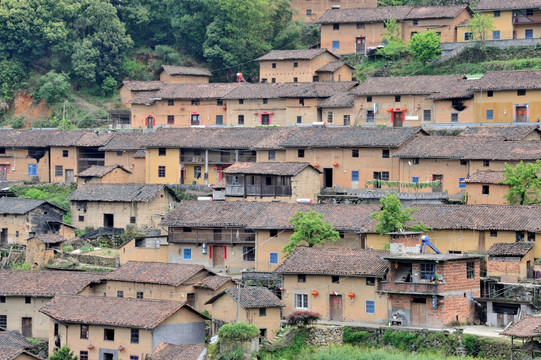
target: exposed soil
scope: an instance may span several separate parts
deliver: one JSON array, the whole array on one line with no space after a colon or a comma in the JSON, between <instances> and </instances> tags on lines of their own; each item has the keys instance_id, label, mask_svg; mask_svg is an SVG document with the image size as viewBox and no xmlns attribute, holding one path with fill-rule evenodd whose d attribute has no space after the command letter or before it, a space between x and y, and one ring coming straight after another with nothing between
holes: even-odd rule
<instances>
[{"instance_id":1,"label":"exposed soil","mask_svg":"<svg viewBox=\"0 0 541 360\"><path fill-rule=\"evenodd\" d=\"M36 104L33 102L33 98L28 92L24 91L19 91L16 95L13 101L12 107L13 111L13 117L17 117L22 116L25 118L25 123L24 128L30 127L32 122L32 121L45 118L51 115L51 109L47 107L47 106L43 100Z\"/></svg>"}]
</instances>

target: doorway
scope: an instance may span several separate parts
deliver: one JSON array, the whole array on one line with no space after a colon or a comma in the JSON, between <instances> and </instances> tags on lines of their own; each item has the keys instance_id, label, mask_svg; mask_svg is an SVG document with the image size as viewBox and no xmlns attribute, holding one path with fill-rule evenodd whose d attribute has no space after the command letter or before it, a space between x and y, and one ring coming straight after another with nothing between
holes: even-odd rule
<instances>
[{"instance_id":1,"label":"doorway","mask_svg":"<svg viewBox=\"0 0 541 360\"><path fill-rule=\"evenodd\" d=\"M196 126L201 125L200 116L199 114L192 114L191 117L191 126Z\"/></svg>"},{"instance_id":2,"label":"doorway","mask_svg":"<svg viewBox=\"0 0 541 360\"><path fill-rule=\"evenodd\" d=\"M261 125L270 125L270 114L262 114L261 117Z\"/></svg>"},{"instance_id":3,"label":"doorway","mask_svg":"<svg viewBox=\"0 0 541 360\"><path fill-rule=\"evenodd\" d=\"M439 185L434 187L432 187L432 192L443 192L443 175L439 174L435 174L432 176L432 180L435 181L439 181Z\"/></svg>"},{"instance_id":4,"label":"doorway","mask_svg":"<svg viewBox=\"0 0 541 360\"><path fill-rule=\"evenodd\" d=\"M102 358L102 360L113 360L114 358L114 354L112 353L104 352Z\"/></svg>"},{"instance_id":5,"label":"doorway","mask_svg":"<svg viewBox=\"0 0 541 360\"><path fill-rule=\"evenodd\" d=\"M393 112L393 127L403 127L403 112L395 112L397 111Z\"/></svg>"},{"instance_id":6,"label":"doorway","mask_svg":"<svg viewBox=\"0 0 541 360\"><path fill-rule=\"evenodd\" d=\"M8 240L8 228L2 228L0 234L0 244L7 244Z\"/></svg>"},{"instance_id":7,"label":"doorway","mask_svg":"<svg viewBox=\"0 0 541 360\"><path fill-rule=\"evenodd\" d=\"M65 182L68 184L70 184L74 182L74 170L72 169L65 169Z\"/></svg>"},{"instance_id":8,"label":"doorway","mask_svg":"<svg viewBox=\"0 0 541 360\"><path fill-rule=\"evenodd\" d=\"M213 259L212 257L214 267L219 266L223 266L224 264L224 254L225 256L224 246L218 246L214 245L213 248Z\"/></svg>"},{"instance_id":9,"label":"doorway","mask_svg":"<svg viewBox=\"0 0 541 360\"><path fill-rule=\"evenodd\" d=\"M515 110L515 118L517 123L519 123L528 122L528 114L527 116L528 108L525 106L517 106Z\"/></svg>"},{"instance_id":10,"label":"doorway","mask_svg":"<svg viewBox=\"0 0 541 360\"><path fill-rule=\"evenodd\" d=\"M147 129L153 129L154 123L154 118L152 116L148 116L145 121L147 126Z\"/></svg>"},{"instance_id":11,"label":"doorway","mask_svg":"<svg viewBox=\"0 0 541 360\"><path fill-rule=\"evenodd\" d=\"M5 180L7 180L8 169L8 165L0 165L0 181Z\"/></svg>"},{"instance_id":12,"label":"doorway","mask_svg":"<svg viewBox=\"0 0 541 360\"><path fill-rule=\"evenodd\" d=\"M27 338L31 338L32 336L32 318L28 317L24 317L22 318L21 319L21 332L23 336Z\"/></svg>"},{"instance_id":13,"label":"doorway","mask_svg":"<svg viewBox=\"0 0 541 360\"><path fill-rule=\"evenodd\" d=\"M426 317L427 313L426 306L426 299L422 299L414 298L411 304L411 326L426 326Z\"/></svg>"},{"instance_id":14,"label":"doorway","mask_svg":"<svg viewBox=\"0 0 541 360\"><path fill-rule=\"evenodd\" d=\"M114 214L104 214L104 227L107 228L113 228L114 226Z\"/></svg>"},{"instance_id":15,"label":"doorway","mask_svg":"<svg viewBox=\"0 0 541 360\"><path fill-rule=\"evenodd\" d=\"M323 173L324 179L324 187L327 188L332 188L333 186L333 169L331 168L324 168L324 175Z\"/></svg>"},{"instance_id":16,"label":"doorway","mask_svg":"<svg viewBox=\"0 0 541 360\"><path fill-rule=\"evenodd\" d=\"M338 321L342 320L342 295L330 295L330 320L336 320Z\"/></svg>"},{"instance_id":17,"label":"doorway","mask_svg":"<svg viewBox=\"0 0 541 360\"><path fill-rule=\"evenodd\" d=\"M366 38L364 37L357 37L356 40L356 54L365 54L366 50Z\"/></svg>"}]
</instances>

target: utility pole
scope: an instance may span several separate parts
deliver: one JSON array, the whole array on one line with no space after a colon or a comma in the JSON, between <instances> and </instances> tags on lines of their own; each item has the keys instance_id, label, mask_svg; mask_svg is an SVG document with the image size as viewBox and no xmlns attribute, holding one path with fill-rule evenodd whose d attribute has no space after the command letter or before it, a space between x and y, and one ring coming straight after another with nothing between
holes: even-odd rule
<instances>
[{"instance_id":1,"label":"utility pole","mask_svg":"<svg viewBox=\"0 0 541 360\"><path fill-rule=\"evenodd\" d=\"M240 321L239 320L240 305L241 291L241 285L239 281L238 286L237 303L237 307L236 322Z\"/></svg>"}]
</instances>

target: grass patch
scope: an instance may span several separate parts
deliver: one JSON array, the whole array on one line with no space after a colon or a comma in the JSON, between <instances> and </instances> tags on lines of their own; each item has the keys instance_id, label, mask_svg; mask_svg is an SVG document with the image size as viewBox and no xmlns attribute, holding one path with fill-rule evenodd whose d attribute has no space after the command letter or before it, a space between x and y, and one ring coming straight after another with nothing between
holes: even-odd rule
<instances>
[{"instance_id":1,"label":"grass patch","mask_svg":"<svg viewBox=\"0 0 541 360\"><path fill-rule=\"evenodd\" d=\"M70 207L70 202L66 199L72 192L76 190L77 186L75 183L70 185L49 184L31 185L18 185L10 187L17 197L39 199L45 200L57 206L69 211Z\"/></svg>"}]
</instances>

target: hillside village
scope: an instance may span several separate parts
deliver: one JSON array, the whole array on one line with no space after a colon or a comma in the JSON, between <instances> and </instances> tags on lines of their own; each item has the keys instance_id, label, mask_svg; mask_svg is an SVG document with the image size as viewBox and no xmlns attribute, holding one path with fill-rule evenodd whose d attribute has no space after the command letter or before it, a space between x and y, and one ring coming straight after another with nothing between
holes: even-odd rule
<instances>
[{"instance_id":1,"label":"hillside village","mask_svg":"<svg viewBox=\"0 0 541 360\"><path fill-rule=\"evenodd\" d=\"M405 44L417 34L432 31L439 33L442 49L457 53L469 46L541 46L541 1L482 0L475 6L379 6L375 0L292 0L295 18L321 27L320 46L301 50L272 50L254 60L259 64L259 82L247 82L240 72L235 82L214 82L208 68L162 64L158 80L124 80L118 89L122 107L111 111L109 128L68 130L56 128L0 129L0 359L26 360L50 358L65 346L80 360L186 360L265 358L286 341L295 317L314 317L314 331L335 332L343 335L313 341L314 346L342 342L351 327L378 336L389 330L462 334L465 327L501 340L502 352L491 357L528 359L539 353L541 293L541 155L541 69L492 71L482 74L369 77L360 81L342 55L377 56L377 51L389 45L384 38L389 19L395 19ZM257 330L239 351L225 334L215 343L219 330L237 322L253 324ZM474 41L470 23L479 14L493 19L493 29ZM327 234L319 242L300 234L303 217L310 221L328 223L326 230L311 231L311 237ZM61 200L46 195L52 188L64 194ZM470 347L466 355L484 356Z\"/></svg>"}]
</instances>

